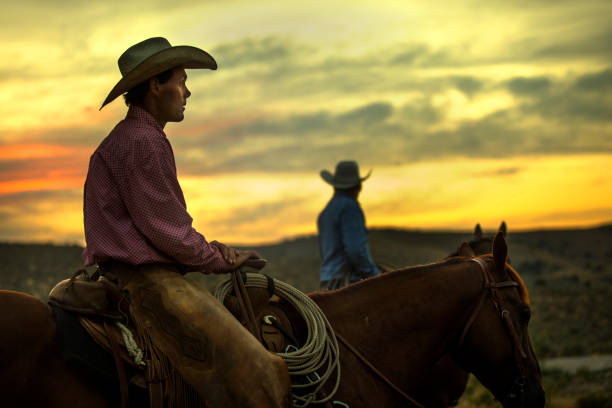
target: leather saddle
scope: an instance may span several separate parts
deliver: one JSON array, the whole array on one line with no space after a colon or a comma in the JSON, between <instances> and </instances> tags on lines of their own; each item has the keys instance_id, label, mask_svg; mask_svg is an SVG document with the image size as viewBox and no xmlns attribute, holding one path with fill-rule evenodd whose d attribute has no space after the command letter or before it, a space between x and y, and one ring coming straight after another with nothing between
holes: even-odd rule
<instances>
[{"instance_id":1,"label":"leather saddle","mask_svg":"<svg viewBox=\"0 0 612 408\"><path fill-rule=\"evenodd\" d=\"M96 272L90 277L86 271L82 269L73 274L70 278L59 282L50 292L48 302L51 306L65 310L78 316L78 321L82 327L99 346L113 356L119 382L122 407L128 407L128 384L149 390L150 407L163 407L162 381L153 377L146 362L138 362L131 356L118 323L123 324L131 333L128 295L117 286L117 284ZM124 364L129 365L131 374L128 381Z\"/></svg>"},{"instance_id":2,"label":"leather saddle","mask_svg":"<svg viewBox=\"0 0 612 408\"><path fill-rule=\"evenodd\" d=\"M237 319L244 326L257 338L267 350L278 353L287 352L287 347L298 347L303 344L308 332L305 322L293 305L276 295L272 278L268 278L268 288L242 286L246 291L241 293L235 282L232 291L225 297L223 304ZM246 280L246 274L236 274L238 279L244 284ZM241 305L245 300L250 311L246 310Z\"/></svg>"},{"instance_id":3,"label":"leather saddle","mask_svg":"<svg viewBox=\"0 0 612 408\"><path fill-rule=\"evenodd\" d=\"M71 277L60 282L51 290L48 301L49 305L77 314L79 323L97 344L113 356L119 381L122 407L128 407L128 384L148 389L150 403L151 407L163 407L163 379L154 377L149 370L150 365L135 362L129 353L117 322L129 327L130 320L129 309L129 297L111 280L96 272L90 277L85 270L80 270ZM299 347L307 336L308 330L302 318L292 305L274 294L273 280L269 279L269 288L245 287L249 300L252 318L240 307L241 299L235 294L240 292L237 288L224 299L224 306L271 352L287 352L289 346ZM129 366L130 378L127 379L125 365ZM235 271L236 276L247 277Z\"/></svg>"}]
</instances>

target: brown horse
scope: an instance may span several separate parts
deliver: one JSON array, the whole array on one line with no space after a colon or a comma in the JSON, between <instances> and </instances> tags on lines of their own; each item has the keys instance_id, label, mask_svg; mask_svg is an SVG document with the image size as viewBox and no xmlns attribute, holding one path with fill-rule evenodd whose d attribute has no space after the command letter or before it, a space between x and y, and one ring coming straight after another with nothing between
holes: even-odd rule
<instances>
[{"instance_id":1,"label":"brown horse","mask_svg":"<svg viewBox=\"0 0 612 408\"><path fill-rule=\"evenodd\" d=\"M480 256L475 261L472 257L453 258L433 264L402 269L365 280L336 291L315 293L310 295L325 313L335 330L363 355L398 388L409 395L417 395L423 378L442 357L449 353L460 367L476 376L506 408L524 407L543 408L545 400L540 371L527 331L527 325L530 314L528 294L520 276L507 262L507 247L502 233L498 233L494 241L493 254ZM341 346L341 384L334 398L353 408L413 406L411 402L374 374L370 368L345 346Z\"/></svg>"},{"instance_id":2,"label":"brown horse","mask_svg":"<svg viewBox=\"0 0 612 408\"><path fill-rule=\"evenodd\" d=\"M51 308L39 300L29 295L19 292L0 290L0 373L0 407L38 407L59 408L63 407L88 408L104 408L120 406L117 384L102 383L82 367L71 363L64 358L60 339L64 334L57 330L56 319ZM256 400L245 404L237 399L232 407L248 406L261 408L284 407L291 401L289 380L285 365L278 357L273 357L280 362L280 369L285 370L283 375L277 375L279 366L270 364L265 371L267 380L251 376L243 377L246 381L238 382L234 381L231 385L242 389L242 395L259 395ZM223 377L239 372L244 363L239 353L231 356L232 365L223 367L213 364L211 376L219 380L219 387L223 387ZM148 395L139 389L135 389L130 394L130 407L149 407ZM256 387L262 392L247 393ZM102 356L112 360L111 355ZM250 335L244 330L245 335Z\"/></svg>"},{"instance_id":3,"label":"brown horse","mask_svg":"<svg viewBox=\"0 0 612 408\"><path fill-rule=\"evenodd\" d=\"M423 386L423 376L439 363L441 356L449 355L464 369L474 373L506 407L543 407L544 395L540 385L539 367L531 348L526 327L529 312L525 287L516 272L504 262L507 250L503 236L497 235L494 256L483 257L487 266L481 271L479 265L468 259L454 259L427 266L403 269L368 280L334 292L311 294L312 298L321 306L336 330L367 357L395 384L410 395L417 395L418 388ZM91 385L78 369L65 365L57 346L55 322L47 306L33 297L15 292L0 291L0 307L4 312L0 317L0 389L4 406L42 406L55 407L72 406L105 407L110 405L103 389ZM411 406L411 404L375 376L351 353L341 345L342 380L340 389L333 399L347 403L352 407L380 407ZM484 288L480 280L507 283L510 289L496 288L493 283ZM516 283L519 291L509 283Z\"/></svg>"},{"instance_id":4,"label":"brown horse","mask_svg":"<svg viewBox=\"0 0 612 408\"><path fill-rule=\"evenodd\" d=\"M473 235L473 239L468 242L469 247L473 250L476 255L482 255L492 253L493 245L493 237L487 237L483 236L483 232L481 227L478 222L475 227ZM507 238L507 226L504 220L497 231ZM449 258L455 256L459 256L459 249L448 256Z\"/></svg>"},{"instance_id":5,"label":"brown horse","mask_svg":"<svg viewBox=\"0 0 612 408\"><path fill-rule=\"evenodd\" d=\"M0 366L0 404L5 407L83 407L104 408L108 406L102 389L97 388L85 378L81 371L65 364L57 346L55 324L49 307L36 298L22 293L10 291L0 291Z\"/></svg>"},{"instance_id":6,"label":"brown horse","mask_svg":"<svg viewBox=\"0 0 612 408\"><path fill-rule=\"evenodd\" d=\"M414 393L409 395L427 408L443 408L455 406L465 391L470 374L457 365L449 351L419 376L418 383L414 384ZM446 259L457 256L470 257L492 253L493 247L493 237L484 237L480 224L476 224L472 239L462 245ZM506 222L502 222L499 229L505 239L507 235ZM386 270L385 273L392 271Z\"/></svg>"},{"instance_id":7,"label":"brown horse","mask_svg":"<svg viewBox=\"0 0 612 408\"><path fill-rule=\"evenodd\" d=\"M469 373L459 367L449 352L443 356L429 369L420 376L418 385L415 384L415 392L410 396L423 405L429 408L442 408L454 406L458 404L459 399L465 391L469 377ZM476 224L472 239L462 245L454 252L447 257L447 259L455 256L472 257L492 253L493 249L493 237L484 237L480 224ZM507 228L506 223L502 221L498 230L505 238L507 235Z\"/></svg>"}]
</instances>

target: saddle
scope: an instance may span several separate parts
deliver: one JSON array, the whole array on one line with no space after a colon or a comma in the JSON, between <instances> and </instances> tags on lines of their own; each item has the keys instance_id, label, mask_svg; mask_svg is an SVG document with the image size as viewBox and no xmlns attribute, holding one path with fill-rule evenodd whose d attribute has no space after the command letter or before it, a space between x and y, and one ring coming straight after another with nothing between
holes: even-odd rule
<instances>
[{"instance_id":1,"label":"saddle","mask_svg":"<svg viewBox=\"0 0 612 408\"><path fill-rule=\"evenodd\" d=\"M273 287L266 288L249 287L246 291L248 295L246 309L251 309L253 313L253 319L249 318L250 312L244 310L241 306L241 298L240 293L236 294L236 289L224 299L223 304L240 322L245 327L257 338L267 350L278 353L284 353L291 346L297 347L302 344L307 334L307 326L295 308L286 301L275 295ZM248 304L250 300L250 308Z\"/></svg>"},{"instance_id":2,"label":"saddle","mask_svg":"<svg viewBox=\"0 0 612 408\"><path fill-rule=\"evenodd\" d=\"M73 313L78 316L78 321L82 327L99 346L113 356L119 382L122 407L128 407L128 383L143 389L148 389L151 408L163 407L163 399L162 380L153 377L146 362L142 360L138 361L131 355L125 340L127 336L131 336L129 305L129 297L112 281L96 272L90 277L86 270L82 269L73 274L70 278L59 282L50 292L48 302L51 306ZM129 381L123 364L127 364L131 367ZM123 335L120 323L127 330L129 334ZM135 344L133 337L129 344Z\"/></svg>"},{"instance_id":3,"label":"saddle","mask_svg":"<svg viewBox=\"0 0 612 408\"><path fill-rule=\"evenodd\" d=\"M81 269L75 273L68 279L63 280L54 287L49 294L48 304L81 315L125 321L129 320L129 303L126 294L122 292L116 284L110 280L96 272L90 277L85 269Z\"/></svg>"},{"instance_id":4,"label":"saddle","mask_svg":"<svg viewBox=\"0 0 612 408\"><path fill-rule=\"evenodd\" d=\"M97 272L90 277L85 270L80 270L71 277L58 283L50 292L48 303L52 306L77 314L80 325L99 346L113 356L120 389L122 408L128 407L128 388L131 384L148 391L151 408L163 407L164 402L163 383L164 379L155 377L150 369L153 365L136 361L129 352L120 324L130 328L129 297L111 280ZM233 276L238 278L233 292L224 301L224 305L269 351L281 353L288 351L288 347L299 347L307 336L308 330L305 323L295 308L287 302L274 294L273 280L269 279L269 288L248 288L248 294L242 278L247 276L236 271ZM241 284L247 299L249 312L246 311L239 284Z\"/></svg>"}]
</instances>

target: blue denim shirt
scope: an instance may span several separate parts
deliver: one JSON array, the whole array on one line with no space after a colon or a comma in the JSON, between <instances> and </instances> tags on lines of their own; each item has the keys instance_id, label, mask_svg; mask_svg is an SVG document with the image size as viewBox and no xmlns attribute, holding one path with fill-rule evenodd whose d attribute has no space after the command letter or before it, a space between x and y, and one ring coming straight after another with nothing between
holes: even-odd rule
<instances>
[{"instance_id":1,"label":"blue denim shirt","mask_svg":"<svg viewBox=\"0 0 612 408\"><path fill-rule=\"evenodd\" d=\"M320 276L320 281L328 281L332 279L342 278L341 268L348 263L352 266L350 282L376 275L380 273L373 260L369 249L364 214L357 200L342 192L336 192L319 216L317 222L319 237L320 252L322 261Z\"/></svg>"}]
</instances>

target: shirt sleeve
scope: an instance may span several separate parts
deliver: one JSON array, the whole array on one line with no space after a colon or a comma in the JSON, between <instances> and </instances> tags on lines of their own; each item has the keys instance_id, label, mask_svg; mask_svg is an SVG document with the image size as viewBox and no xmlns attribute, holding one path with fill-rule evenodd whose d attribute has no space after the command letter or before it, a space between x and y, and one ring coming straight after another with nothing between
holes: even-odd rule
<instances>
[{"instance_id":1,"label":"shirt sleeve","mask_svg":"<svg viewBox=\"0 0 612 408\"><path fill-rule=\"evenodd\" d=\"M227 264L218 249L207 242L203 235L197 232L192 226L193 219L187 212L182 193L176 175L176 170L167 156L163 150L145 142L138 146L136 156L127 166L127 176L123 183L119 183L124 202L136 227L158 250L179 263L187 266L189 270L200 270L205 273L220 273L228 271Z\"/></svg>"},{"instance_id":2,"label":"shirt sleeve","mask_svg":"<svg viewBox=\"0 0 612 408\"><path fill-rule=\"evenodd\" d=\"M376 275L380 273L373 260L370 253L368 243L364 216L359 204L356 202L348 206L342 213L340 217L341 230L344 249L354 269L361 278L365 278Z\"/></svg>"}]
</instances>

